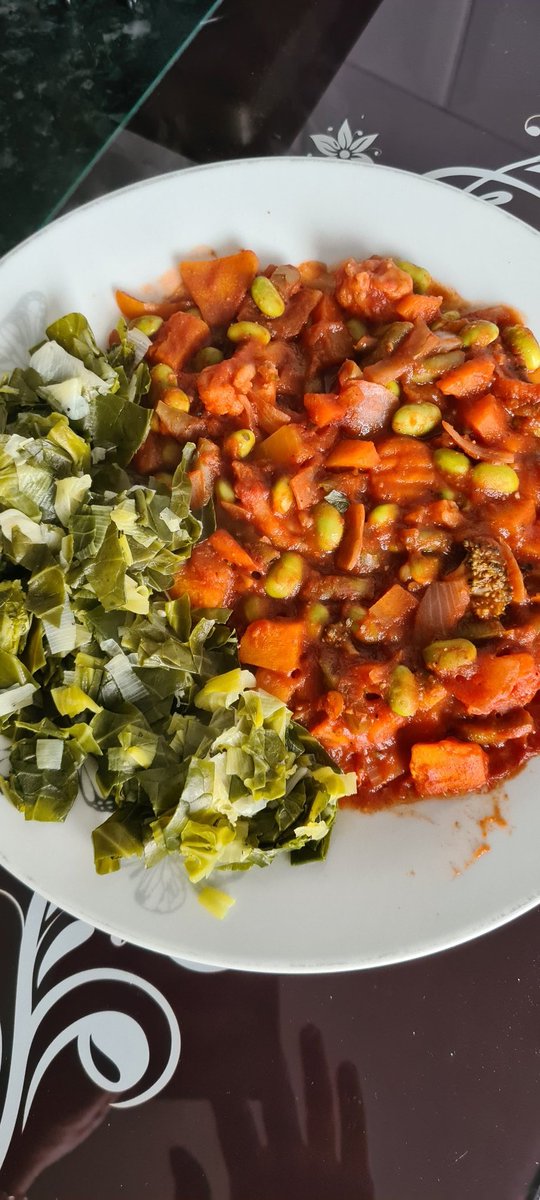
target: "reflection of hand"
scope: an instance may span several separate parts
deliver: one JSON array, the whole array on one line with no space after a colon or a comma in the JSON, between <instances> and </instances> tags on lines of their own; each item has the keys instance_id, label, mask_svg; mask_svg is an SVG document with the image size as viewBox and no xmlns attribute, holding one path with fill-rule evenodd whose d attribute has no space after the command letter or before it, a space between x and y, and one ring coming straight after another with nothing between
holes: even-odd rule
<instances>
[{"instance_id":1,"label":"reflection of hand","mask_svg":"<svg viewBox=\"0 0 540 1200\"><path fill-rule=\"evenodd\" d=\"M66 1071L61 1097L51 1111L50 1096L45 1089L37 1095L27 1126L19 1138L14 1141L6 1159L5 1165L0 1174L0 1185L10 1194L17 1196L25 1193L45 1169L64 1157L90 1136L105 1118L111 1101L115 1098L112 1094L99 1091L87 1081L71 1075Z\"/></svg>"},{"instance_id":2,"label":"reflection of hand","mask_svg":"<svg viewBox=\"0 0 540 1200\"><path fill-rule=\"evenodd\" d=\"M290 1087L285 1067L276 1087L268 1080L262 1106L267 1144L261 1143L248 1101L228 1096L216 1106L216 1117L223 1153L229 1172L231 1200L274 1200L279 1195L309 1196L311 1200L325 1200L338 1195L347 1200L373 1200L373 1190L367 1158L365 1118L357 1070L351 1062L343 1062L337 1070L336 1085L339 1119L339 1150L334 1114L332 1084L320 1032L312 1026L301 1031L300 1039L306 1116L306 1142L302 1137L296 1102Z\"/></svg>"}]
</instances>

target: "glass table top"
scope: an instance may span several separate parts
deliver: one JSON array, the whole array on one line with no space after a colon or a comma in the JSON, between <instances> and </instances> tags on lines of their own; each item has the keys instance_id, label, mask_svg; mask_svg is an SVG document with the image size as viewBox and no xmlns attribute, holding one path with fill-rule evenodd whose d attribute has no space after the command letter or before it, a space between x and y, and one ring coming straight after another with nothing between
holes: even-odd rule
<instances>
[{"instance_id":1,"label":"glass table top","mask_svg":"<svg viewBox=\"0 0 540 1200\"><path fill-rule=\"evenodd\" d=\"M0 255L57 213L63 202L115 134L125 125L150 89L185 48L207 17L220 5L218 0L72 0L70 5L61 0L0 0L0 37L2 68L0 75Z\"/></svg>"},{"instance_id":2,"label":"glass table top","mask_svg":"<svg viewBox=\"0 0 540 1200\"><path fill-rule=\"evenodd\" d=\"M180 962L121 944L54 909L0 870L0 1195L40 1200L240 1200L540 1200L540 908L477 941L416 962L335 977L263 976L188 968ZM331 155L346 162L354 156L437 176L540 227L540 101L537 60L540 8L534 0L388 0L352 4L347 0L277 0L263 8L249 0L224 0L219 12L171 67L68 199L72 206L134 180L199 162L257 154ZM159 6L141 2L121 20L138 20ZM166 898L153 890L156 919Z\"/></svg>"}]
</instances>

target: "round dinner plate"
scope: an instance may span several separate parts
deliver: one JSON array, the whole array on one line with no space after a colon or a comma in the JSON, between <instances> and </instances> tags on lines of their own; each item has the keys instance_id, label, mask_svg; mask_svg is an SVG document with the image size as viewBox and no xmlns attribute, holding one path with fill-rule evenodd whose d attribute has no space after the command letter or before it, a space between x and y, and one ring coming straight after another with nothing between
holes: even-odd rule
<instances>
[{"instance_id":1,"label":"round dinner plate","mask_svg":"<svg viewBox=\"0 0 540 1200\"><path fill-rule=\"evenodd\" d=\"M338 816L327 861L293 869L286 861L224 878L236 904L222 923L203 910L178 865L169 860L146 872L139 864L102 878L94 873L90 830L103 818L93 807L89 777L65 825L27 824L4 796L0 796L0 864L60 906L88 922L132 942L194 962L268 972L324 972L376 966L415 958L465 941L498 926L533 906L540 897L540 762L538 758L506 786L503 795L420 802L372 815L346 810ZM136 293L149 281L164 276L181 258L203 244L222 254L243 246L255 249L263 262L320 259L331 262L350 255L392 254L421 263L473 302L505 302L522 309L533 328L540 329L540 235L499 209L432 180L377 166L315 159L285 158L223 163L167 175L106 196L53 223L10 253L0 264L0 370L23 363L49 321L75 308L87 315L100 341L116 321L113 290L117 285ZM495 819L497 798L505 825Z\"/></svg>"}]
</instances>

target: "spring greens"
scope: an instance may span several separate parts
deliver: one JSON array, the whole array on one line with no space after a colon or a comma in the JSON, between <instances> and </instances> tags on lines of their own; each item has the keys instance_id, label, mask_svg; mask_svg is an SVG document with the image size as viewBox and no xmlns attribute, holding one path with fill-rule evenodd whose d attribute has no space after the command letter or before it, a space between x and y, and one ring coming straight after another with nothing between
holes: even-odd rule
<instances>
[{"instance_id":1,"label":"spring greens","mask_svg":"<svg viewBox=\"0 0 540 1200\"><path fill-rule=\"evenodd\" d=\"M215 869L265 865L285 850L297 861L324 856L340 796L354 792L354 779L341 775L318 744L294 722L283 703L256 689L254 677L239 668L227 610L190 612L188 599L166 599L175 573L205 529L212 528L213 512L191 513L189 471L196 447L186 444L170 488L154 480L142 481L125 469L148 432L151 410L140 403L150 386L144 346L122 322L115 347L103 354L84 316L73 312L47 328L47 339L31 353L30 366L0 380L0 731L11 740L10 773L2 789L27 820L63 821L77 798L81 767L92 770L98 793L110 803L111 815L93 833L96 870L101 874L116 870L124 860L139 857L149 866L168 854L180 856L191 882L202 885L201 902L222 917L230 900L205 884Z\"/></svg>"}]
</instances>

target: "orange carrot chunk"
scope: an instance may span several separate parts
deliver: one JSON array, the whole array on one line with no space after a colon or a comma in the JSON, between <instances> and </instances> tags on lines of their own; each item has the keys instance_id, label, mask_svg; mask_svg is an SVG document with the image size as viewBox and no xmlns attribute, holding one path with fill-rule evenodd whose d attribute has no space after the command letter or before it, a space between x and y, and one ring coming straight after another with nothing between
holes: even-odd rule
<instances>
[{"instance_id":1,"label":"orange carrot chunk","mask_svg":"<svg viewBox=\"0 0 540 1200\"><path fill-rule=\"evenodd\" d=\"M143 301L121 290L116 290L115 295L116 302L123 316L130 321L145 315L157 315L166 320L174 313L178 311L182 300L180 296L176 299L157 301Z\"/></svg>"},{"instance_id":2,"label":"orange carrot chunk","mask_svg":"<svg viewBox=\"0 0 540 1200\"><path fill-rule=\"evenodd\" d=\"M416 609L419 602L403 588L397 584L389 588L370 608L361 625L361 636L369 641L377 641L392 640L396 637L404 634L404 626L407 619Z\"/></svg>"},{"instance_id":3,"label":"orange carrot chunk","mask_svg":"<svg viewBox=\"0 0 540 1200\"><path fill-rule=\"evenodd\" d=\"M501 402L489 392L471 401L467 406L465 414L466 421L470 428L486 442L492 442L497 443L503 441L508 433L509 426L506 412Z\"/></svg>"},{"instance_id":4,"label":"orange carrot chunk","mask_svg":"<svg viewBox=\"0 0 540 1200\"><path fill-rule=\"evenodd\" d=\"M148 352L148 359L153 363L165 363L175 371L180 370L186 363L208 340L210 331L208 325L197 317L191 314L183 312L176 312L158 330L153 343Z\"/></svg>"},{"instance_id":5,"label":"orange carrot chunk","mask_svg":"<svg viewBox=\"0 0 540 1200\"><path fill-rule=\"evenodd\" d=\"M408 321L414 321L420 319L428 323L436 317L441 307L443 297L438 295L420 295L411 293L403 297L395 304L395 309L399 316Z\"/></svg>"},{"instance_id":6,"label":"orange carrot chunk","mask_svg":"<svg viewBox=\"0 0 540 1200\"><path fill-rule=\"evenodd\" d=\"M245 295L254 280L258 267L258 258L252 251L244 250L230 256L202 261L186 261L181 263L182 278L191 296L209 325L224 325L229 323L236 314Z\"/></svg>"},{"instance_id":7,"label":"orange carrot chunk","mask_svg":"<svg viewBox=\"0 0 540 1200\"><path fill-rule=\"evenodd\" d=\"M515 707L526 705L534 698L540 682L540 674L532 656L527 653L518 653L499 657L486 655L479 659L475 672L468 678L459 676L447 681L446 686L465 707L470 715L486 715L490 713L505 713Z\"/></svg>"},{"instance_id":8,"label":"orange carrot chunk","mask_svg":"<svg viewBox=\"0 0 540 1200\"><path fill-rule=\"evenodd\" d=\"M239 649L239 659L243 663L272 670L279 664L282 673L289 675L299 667L305 638L305 627L304 622L283 618L263 619L252 622L247 628L240 642Z\"/></svg>"},{"instance_id":9,"label":"orange carrot chunk","mask_svg":"<svg viewBox=\"0 0 540 1200\"><path fill-rule=\"evenodd\" d=\"M362 550L365 519L365 509L362 503L351 503L345 515L345 531L336 555L336 566L343 571L351 571L355 569Z\"/></svg>"},{"instance_id":10,"label":"orange carrot chunk","mask_svg":"<svg viewBox=\"0 0 540 1200\"><path fill-rule=\"evenodd\" d=\"M489 384L494 373L495 365L491 359L485 358L473 358L466 361L443 375L437 382L438 389L445 395L450 395L458 397L466 397L483 391Z\"/></svg>"},{"instance_id":11,"label":"orange carrot chunk","mask_svg":"<svg viewBox=\"0 0 540 1200\"><path fill-rule=\"evenodd\" d=\"M416 743L411 749L410 770L416 790L421 797L457 795L477 790L488 783L488 759L484 751L479 745L463 743L452 737L436 743Z\"/></svg>"},{"instance_id":12,"label":"orange carrot chunk","mask_svg":"<svg viewBox=\"0 0 540 1200\"><path fill-rule=\"evenodd\" d=\"M356 439L347 439L339 442L331 452L326 461L327 467L346 468L368 470L376 466L381 460L373 442Z\"/></svg>"},{"instance_id":13,"label":"orange carrot chunk","mask_svg":"<svg viewBox=\"0 0 540 1200\"><path fill-rule=\"evenodd\" d=\"M257 571L257 565L246 550L240 544L229 532L223 529L219 529L210 535L209 542L221 557L227 562L233 565L244 568L249 572Z\"/></svg>"}]
</instances>

